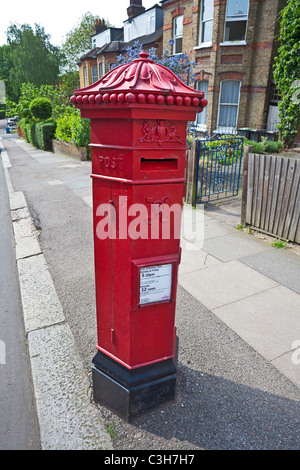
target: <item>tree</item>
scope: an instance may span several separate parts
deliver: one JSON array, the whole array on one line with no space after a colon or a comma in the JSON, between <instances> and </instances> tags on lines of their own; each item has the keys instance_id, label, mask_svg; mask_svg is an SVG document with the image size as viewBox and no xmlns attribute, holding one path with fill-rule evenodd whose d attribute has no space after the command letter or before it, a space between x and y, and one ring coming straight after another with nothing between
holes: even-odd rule
<instances>
[{"instance_id":1,"label":"tree","mask_svg":"<svg viewBox=\"0 0 300 470\"><path fill-rule=\"evenodd\" d=\"M90 12L86 12L82 17L77 24L72 30L67 33L66 38L62 45L62 51L65 56L65 63L64 67L66 71L77 71L78 74L78 68L77 64L81 56L88 52L91 48L91 37L94 33L95 20L100 18L94 15ZM110 26L106 20L106 25Z\"/></svg>"},{"instance_id":2,"label":"tree","mask_svg":"<svg viewBox=\"0 0 300 470\"><path fill-rule=\"evenodd\" d=\"M12 90L11 85L9 79L10 70L12 67L12 63L10 53L10 46L5 44L6 45L0 46L0 80L4 81L6 89L6 93L7 97L12 95Z\"/></svg>"},{"instance_id":3,"label":"tree","mask_svg":"<svg viewBox=\"0 0 300 470\"><path fill-rule=\"evenodd\" d=\"M7 37L8 46L5 50L9 72L6 78L8 85L8 97L13 100L17 101L20 95L21 85L24 83L31 83L36 85L49 84L57 84L59 72L59 67L62 57L60 49L50 44L49 37L41 26L35 24L35 31L29 24L24 24L20 26L14 24L9 27L6 33Z\"/></svg>"},{"instance_id":4,"label":"tree","mask_svg":"<svg viewBox=\"0 0 300 470\"><path fill-rule=\"evenodd\" d=\"M274 78L282 99L278 105L279 111L280 122L278 126L281 138L284 140L285 144L290 145L293 141L300 123L300 100L298 96L300 85L299 78L300 80L300 0L290 0L286 7L281 11L280 36L280 45L278 49L278 54L275 59L274 74Z\"/></svg>"}]
</instances>

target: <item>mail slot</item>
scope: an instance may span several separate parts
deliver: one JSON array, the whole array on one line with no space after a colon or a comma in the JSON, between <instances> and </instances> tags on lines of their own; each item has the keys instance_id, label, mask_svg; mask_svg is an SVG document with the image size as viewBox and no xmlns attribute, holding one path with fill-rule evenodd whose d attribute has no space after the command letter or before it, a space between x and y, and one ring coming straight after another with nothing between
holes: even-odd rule
<instances>
[{"instance_id":1,"label":"mail slot","mask_svg":"<svg viewBox=\"0 0 300 470\"><path fill-rule=\"evenodd\" d=\"M141 170L144 171L148 170L149 171L155 171L159 170L161 171L176 170L178 167L178 159L176 158L162 158L158 159L152 158L141 158Z\"/></svg>"},{"instance_id":2,"label":"mail slot","mask_svg":"<svg viewBox=\"0 0 300 470\"><path fill-rule=\"evenodd\" d=\"M175 321L177 278L180 259L180 227L184 190L187 146L186 141L187 121L193 121L206 104L203 92L194 90L183 83L168 69L151 61L148 54L143 52L138 59L129 64L122 65L110 71L97 82L86 88L76 90L70 101L81 111L82 117L91 118L91 134L94 246L97 323L97 351L92 365L94 399L112 410L127 421L137 414L174 399L177 373L175 360L177 340Z\"/></svg>"}]
</instances>

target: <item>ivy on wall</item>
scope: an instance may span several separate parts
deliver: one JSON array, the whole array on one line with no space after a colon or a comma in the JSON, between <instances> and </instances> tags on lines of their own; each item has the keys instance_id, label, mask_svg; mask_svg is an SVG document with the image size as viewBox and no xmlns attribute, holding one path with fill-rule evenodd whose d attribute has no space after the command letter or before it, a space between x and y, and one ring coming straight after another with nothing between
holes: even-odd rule
<instances>
[{"instance_id":1,"label":"ivy on wall","mask_svg":"<svg viewBox=\"0 0 300 470\"><path fill-rule=\"evenodd\" d=\"M281 96L281 101L278 105L279 111L280 122L278 126L280 136L286 145L291 145L297 133L300 122L300 0L290 0L281 13L280 34L279 38L280 44L277 57L275 58L274 73L274 77L276 84Z\"/></svg>"}]
</instances>

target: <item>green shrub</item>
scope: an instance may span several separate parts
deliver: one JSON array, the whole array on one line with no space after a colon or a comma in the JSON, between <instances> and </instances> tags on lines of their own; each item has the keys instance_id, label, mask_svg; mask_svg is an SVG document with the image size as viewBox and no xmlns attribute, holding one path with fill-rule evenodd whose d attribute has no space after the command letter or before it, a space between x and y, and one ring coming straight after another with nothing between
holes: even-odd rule
<instances>
[{"instance_id":1,"label":"green shrub","mask_svg":"<svg viewBox=\"0 0 300 470\"><path fill-rule=\"evenodd\" d=\"M52 140L54 137L55 132L56 128L56 123L53 121L49 121L45 122L41 122L36 124L36 133L37 147L43 150L51 150L52 148Z\"/></svg>"},{"instance_id":2,"label":"green shrub","mask_svg":"<svg viewBox=\"0 0 300 470\"><path fill-rule=\"evenodd\" d=\"M283 146L283 143L280 141L271 141L266 138L267 137L263 137L262 136L261 141L264 147L264 150L265 152L274 153L278 152Z\"/></svg>"},{"instance_id":3,"label":"green shrub","mask_svg":"<svg viewBox=\"0 0 300 470\"><path fill-rule=\"evenodd\" d=\"M276 153L283 148L283 143L280 141L273 141L269 140L265 137L262 137L260 142L249 140L246 141L246 145L251 145L255 148L253 149L254 153Z\"/></svg>"},{"instance_id":4,"label":"green shrub","mask_svg":"<svg viewBox=\"0 0 300 470\"><path fill-rule=\"evenodd\" d=\"M75 145L79 147L87 147L90 143L90 120L88 119L82 118L79 116L74 116L73 120L72 121L72 140Z\"/></svg>"},{"instance_id":5,"label":"green shrub","mask_svg":"<svg viewBox=\"0 0 300 470\"><path fill-rule=\"evenodd\" d=\"M68 113L61 116L57 119L57 125L56 129L55 136L56 139L61 141L70 142L72 138L72 124L71 119L72 121L72 116Z\"/></svg>"},{"instance_id":6,"label":"green shrub","mask_svg":"<svg viewBox=\"0 0 300 470\"><path fill-rule=\"evenodd\" d=\"M55 134L55 138L62 141L69 142L73 142L76 146L81 147L87 147L90 143L90 120L81 118L79 113L77 109L72 113L68 110L65 114L57 119L57 126Z\"/></svg>"},{"instance_id":7,"label":"green shrub","mask_svg":"<svg viewBox=\"0 0 300 470\"><path fill-rule=\"evenodd\" d=\"M31 101L29 108L31 113L33 117L39 120L46 120L52 117L52 105L51 101L47 98L38 97Z\"/></svg>"},{"instance_id":8,"label":"green shrub","mask_svg":"<svg viewBox=\"0 0 300 470\"><path fill-rule=\"evenodd\" d=\"M262 142L255 142L254 147L254 153L256 153L260 154L264 152L264 146Z\"/></svg>"}]
</instances>

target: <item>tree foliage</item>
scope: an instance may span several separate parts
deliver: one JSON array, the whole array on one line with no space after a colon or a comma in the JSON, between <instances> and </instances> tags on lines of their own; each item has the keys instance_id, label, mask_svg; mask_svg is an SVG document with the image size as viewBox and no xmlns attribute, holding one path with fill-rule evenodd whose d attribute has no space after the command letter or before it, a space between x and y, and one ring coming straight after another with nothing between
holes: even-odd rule
<instances>
[{"instance_id":1,"label":"tree foliage","mask_svg":"<svg viewBox=\"0 0 300 470\"><path fill-rule=\"evenodd\" d=\"M277 57L275 59L274 74L274 78L282 99L278 106L280 114L279 133L286 144L291 144L297 132L298 127L300 123L300 100L298 96L300 85L300 0L290 0L286 7L281 11L280 36L280 44Z\"/></svg>"},{"instance_id":2,"label":"tree foliage","mask_svg":"<svg viewBox=\"0 0 300 470\"><path fill-rule=\"evenodd\" d=\"M44 84L53 84L57 83L59 72L59 67L62 57L60 49L50 44L49 36L45 33L44 28L36 24L34 29L28 24L19 25L13 24L8 29L6 33L7 37L7 45L1 47L4 58L4 63L0 71L0 79L3 78L7 86L7 96L11 99L17 101L20 95L22 83L32 83L38 86Z\"/></svg>"},{"instance_id":3,"label":"tree foliage","mask_svg":"<svg viewBox=\"0 0 300 470\"><path fill-rule=\"evenodd\" d=\"M94 15L90 12L86 12L81 18L73 29L67 33L65 40L62 45L62 51L65 56L65 69L68 71L77 71L78 73L78 68L77 64L81 56L91 49L91 37L94 33L95 20L100 18ZM106 21L107 27L110 24Z\"/></svg>"},{"instance_id":4,"label":"tree foliage","mask_svg":"<svg viewBox=\"0 0 300 470\"><path fill-rule=\"evenodd\" d=\"M13 116L18 115L20 119L24 118L28 120L32 119L32 115L30 111L30 105L32 101L36 98L48 98L52 104L52 115L55 120L60 115L65 112L66 107L70 107L69 101L63 92L56 87L51 85L44 85L38 86L30 83L22 84L19 97L18 103L16 103L7 99L6 101L7 109L7 115Z\"/></svg>"}]
</instances>

